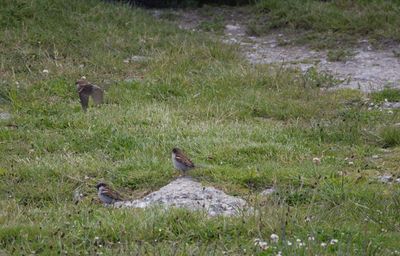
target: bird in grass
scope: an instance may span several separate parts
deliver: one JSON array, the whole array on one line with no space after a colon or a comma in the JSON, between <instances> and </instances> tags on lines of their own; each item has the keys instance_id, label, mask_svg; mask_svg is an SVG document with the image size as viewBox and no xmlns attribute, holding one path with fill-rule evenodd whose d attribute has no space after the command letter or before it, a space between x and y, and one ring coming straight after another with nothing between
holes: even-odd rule
<instances>
[{"instance_id":1,"label":"bird in grass","mask_svg":"<svg viewBox=\"0 0 400 256\"><path fill-rule=\"evenodd\" d=\"M105 204L114 204L115 202L122 201L123 199L121 195L116 191L112 189L106 184L102 182L101 182L97 184L96 187L98 191L98 196L101 201Z\"/></svg>"},{"instance_id":2,"label":"bird in grass","mask_svg":"<svg viewBox=\"0 0 400 256\"><path fill-rule=\"evenodd\" d=\"M103 97L104 93L103 89L96 85L90 83L84 79L79 79L81 80L76 81L77 90L80 98L80 102L83 110L86 111L88 107L89 99L89 97L92 97L92 101L93 99L95 105L98 105L103 103Z\"/></svg>"},{"instance_id":3,"label":"bird in grass","mask_svg":"<svg viewBox=\"0 0 400 256\"><path fill-rule=\"evenodd\" d=\"M184 177L185 175L186 177L186 172L194 168L195 168L195 166L193 162L178 148L173 148L172 153L172 162L173 164L176 169L182 171Z\"/></svg>"}]
</instances>

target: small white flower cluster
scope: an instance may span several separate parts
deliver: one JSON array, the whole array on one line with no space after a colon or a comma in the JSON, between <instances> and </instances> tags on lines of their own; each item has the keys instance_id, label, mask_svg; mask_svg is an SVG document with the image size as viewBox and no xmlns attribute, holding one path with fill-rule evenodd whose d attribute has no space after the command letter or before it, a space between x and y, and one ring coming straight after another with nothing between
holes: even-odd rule
<instances>
[{"instance_id":1,"label":"small white flower cluster","mask_svg":"<svg viewBox=\"0 0 400 256\"><path fill-rule=\"evenodd\" d=\"M261 238L258 238L254 239L254 245L259 247L262 250L267 250L269 247L267 242L260 239Z\"/></svg>"},{"instance_id":2,"label":"small white flower cluster","mask_svg":"<svg viewBox=\"0 0 400 256\"><path fill-rule=\"evenodd\" d=\"M333 245L339 242L338 241L337 239L332 239L330 242L331 245Z\"/></svg>"},{"instance_id":3,"label":"small white flower cluster","mask_svg":"<svg viewBox=\"0 0 400 256\"><path fill-rule=\"evenodd\" d=\"M259 238L255 238L257 239L254 239L254 245L259 247L262 250L267 250L269 247L268 242L265 241ZM272 244L273 243L278 243L279 239L279 236L276 234L271 234L270 239ZM278 255L281 255L281 252L278 252Z\"/></svg>"},{"instance_id":4,"label":"small white flower cluster","mask_svg":"<svg viewBox=\"0 0 400 256\"><path fill-rule=\"evenodd\" d=\"M337 239L331 239L329 243L329 245L334 245L338 243L340 241ZM324 248L328 246L328 244L324 242L323 242L319 245Z\"/></svg>"},{"instance_id":5,"label":"small white flower cluster","mask_svg":"<svg viewBox=\"0 0 400 256\"><path fill-rule=\"evenodd\" d=\"M321 163L321 159L317 157L314 157L312 160L314 164L319 165Z\"/></svg>"},{"instance_id":6,"label":"small white flower cluster","mask_svg":"<svg viewBox=\"0 0 400 256\"><path fill-rule=\"evenodd\" d=\"M271 240L271 242L276 243L278 243L279 239L279 236L276 234L271 234L270 238Z\"/></svg>"},{"instance_id":7,"label":"small white flower cluster","mask_svg":"<svg viewBox=\"0 0 400 256\"><path fill-rule=\"evenodd\" d=\"M297 247L301 247L305 246L305 243L300 239L296 239L296 245ZM287 244L288 246L292 246L294 244L289 240L287 240Z\"/></svg>"},{"instance_id":8,"label":"small white flower cluster","mask_svg":"<svg viewBox=\"0 0 400 256\"><path fill-rule=\"evenodd\" d=\"M302 241L301 239L296 239L297 246L299 247L303 247L305 245Z\"/></svg>"}]
</instances>

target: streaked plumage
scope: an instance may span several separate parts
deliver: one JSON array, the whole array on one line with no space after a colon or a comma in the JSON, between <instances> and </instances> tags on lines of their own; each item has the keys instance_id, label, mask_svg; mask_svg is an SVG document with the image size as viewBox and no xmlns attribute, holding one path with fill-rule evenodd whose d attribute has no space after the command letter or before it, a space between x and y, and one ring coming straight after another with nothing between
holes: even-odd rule
<instances>
[{"instance_id":1,"label":"streaked plumage","mask_svg":"<svg viewBox=\"0 0 400 256\"><path fill-rule=\"evenodd\" d=\"M87 81L83 79L76 81L77 90L80 98L80 102L83 110L86 111L88 107L89 99L90 95L95 105L98 105L103 103L103 96L104 92L101 88L96 85L92 84Z\"/></svg>"},{"instance_id":2,"label":"streaked plumage","mask_svg":"<svg viewBox=\"0 0 400 256\"><path fill-rule=\"evenodd\" d=\"M188 171L191 169L195 168L195 166L193 162L178 148L173 148L172 153L172 161L175 168L183 172L184 177L185 176L187 171Z\"/></svg>"},{"instance_id":3,"label":"streaked plumage","mask_svg":"<svg viewBox=\"0 0 400 256\"><path fill-rule=\"evenodd\" d=\"M122 196L116 191L108 187L108 185L104 183L99 183L95 186L98 190L98 196L101 201L106 204L112 204L116 202L121 201L123 200Z\"/></svg>"}]
</instances>

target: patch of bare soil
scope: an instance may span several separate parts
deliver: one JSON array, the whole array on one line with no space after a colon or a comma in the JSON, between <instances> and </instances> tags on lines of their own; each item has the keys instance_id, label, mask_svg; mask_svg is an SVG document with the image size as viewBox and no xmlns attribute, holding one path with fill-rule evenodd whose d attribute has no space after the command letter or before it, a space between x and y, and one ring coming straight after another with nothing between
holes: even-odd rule
<instances>
[{"instance_id":1,"label":"patch of bare soil","mask_svg":"<svg viewBox=\"0 0 400 256\"><path fill-rule=\"evenodd\" d=\"M353 54L344 61L329 61L327 50L317 51L313 50L306 46L297 46L290 43L291 40L283 34L275 33L260 37L250 36L246 33L246 25L248 21L248 13L244 12L239 8L213 8L215 9L206 11L202 9L196 10L159 10L153 11L153 15L160 18L167 17L173 17L172 21L177 24L180 28L190 30L199 30L205 22L222 22L223 29L222 33L214 33L219 39L228 44L239 44L242 53L250 63L257 64L276 64L280 67L297 68L306 73L310 68L314 68L319 71L332 75L340 81L336 88L344 88L359 89L365 92L377 91L387 87L400 88L400 58L395 56L400 48L399 46L394 46L381 50L374 50L366 40L361 40L356 48L352 50ZM168 11L168 15L164 14Z\"/></svg>"}]
</instances>

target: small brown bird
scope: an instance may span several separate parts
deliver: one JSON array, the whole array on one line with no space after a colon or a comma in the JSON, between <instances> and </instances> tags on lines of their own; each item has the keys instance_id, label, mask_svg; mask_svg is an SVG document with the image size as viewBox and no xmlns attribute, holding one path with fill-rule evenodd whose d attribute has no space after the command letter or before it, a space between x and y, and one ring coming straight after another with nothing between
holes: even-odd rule
<instances>
[{"instance_id":1,"label":"small brown bird","mask_svg":"<svg viewBox=\"0 0 400 256\"><path fill-rule=\"evenodd\" d=\"M195 168L195 166L191 160L178 148L173 148L172 153L172 161L175 168L183 172L183 176L186 176L186 172L194 168Z\"/></svg>"},{"instance_id":2,"label":"small brown bird","mask_svg":"<svg viewBox=\"0 0 400 256\"><path fill-rule=\"evenodd\" d=\"M121 201L123 200L122 196L116 191L112 189L106 184L102 182L101 182L97 184L96 187L98 191L98 196L101 201L106 204L112 204L116 202Z\"/></svg>"},{"instance_id":3,"label":"small brown bird","mask_svg":"<svg viewBox=\"0 0 400 256\"><path fill-rule=\"evenodd\" d=\"M98 105L103 103L103 96L104 92L102 88L101 88L96 85L90 83L84 79L79 79L76 83L78 93L80 98L80 102L83 110L86 111L88 107L89 97L90 96L91 96L93 101L94 101L95 105Z\"/></svg>"}]
</instances>

